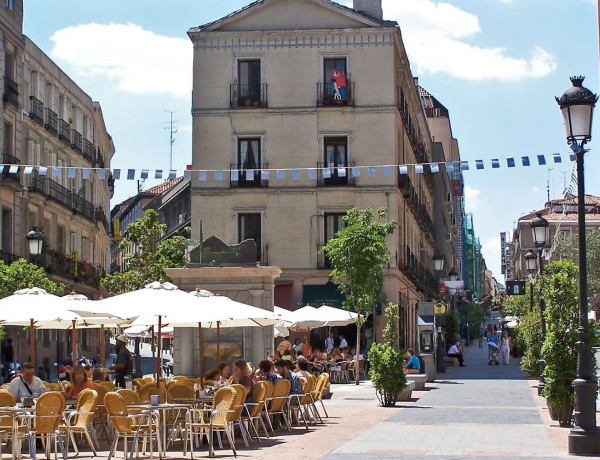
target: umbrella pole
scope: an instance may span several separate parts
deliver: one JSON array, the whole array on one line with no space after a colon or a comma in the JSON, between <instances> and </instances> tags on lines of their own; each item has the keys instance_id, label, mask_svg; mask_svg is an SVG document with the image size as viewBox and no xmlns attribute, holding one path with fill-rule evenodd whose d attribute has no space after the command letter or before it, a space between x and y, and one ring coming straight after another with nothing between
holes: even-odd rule
<instances>
[{"instance_id":1,"label":"umbrella pole","mask_svg":"<svg viewBox=\"0 0 600 460\"><path fill-rule=\"evenodd\" d=\"M100 363L101 367L105 367L105 332L104 325L101 325L100 334Z\"/></svg>"},{"instance_id":2,"label":"umbrella pole","mask_svg":"<svg viewBox=\"0 0 600 460\"><path fill-rule=\"evenodd\" d=\"M220 359L220 321L217 321L217 364L219 363Z\"/></svg>"},{"instance_id":3,"label":"umbrella pole","mask_svg":"<svg viewBox=\"0 0 600 460\"><path fill-rule=\"evenodd\" d=\"M71 341L72 349L72 363L73 369L76 365L77 360L77 356L76 349L77 351L76 335L76 331L75 327L76 325L76 321L72 319L72 332L71 330L72 337Z\"/></svg>"},{"instance_id":4,"label":"umbrella pole","mask_svg":"<svg viewBox=\"0 0 600 460\"><path fill-rule=\"evenodd\" d=\"M162 358L161 354L162 336L162 317L160 314L158 317L158 325L157 348L157 386L159 380L161 376Z\"/></svg>"},{"instance_id":5,"label":"umbrella pole","mask_svg":"<svg viewBox=\"0 0 600 460\"><path fill-rule=\"evenodd\" d=\"M154 324L151 328L151 344L152 358L152 362L155 362L155 331ZM156 367L154 363L153 370L153 375L156 381L157 377L156 372L155 373Z\"/></svg>"},{"instance_id":6,"label":"umbrella pole","mask_svg":"<svg viewBox=\"0 0 600 460\"><path fill-rule=\"evenodd\" d=\"M35 333L34 320L32 319L30 320L29 333L29 340L30 354L29 361L34 364L35 362Z\"/></svg>"},{"instance_id":7,"label":"umbrella pole","mask_svg":"<svg viewBox=\"0 0 600 460\"><path fill-rule=\"evenodd\" d=\"M198 333L199 355L199 370L200 384L202 389L204 388L203 377L204 372L203 371L203 344L202 329L200 321L198 324Z\"/></svg>"}]
</instances>

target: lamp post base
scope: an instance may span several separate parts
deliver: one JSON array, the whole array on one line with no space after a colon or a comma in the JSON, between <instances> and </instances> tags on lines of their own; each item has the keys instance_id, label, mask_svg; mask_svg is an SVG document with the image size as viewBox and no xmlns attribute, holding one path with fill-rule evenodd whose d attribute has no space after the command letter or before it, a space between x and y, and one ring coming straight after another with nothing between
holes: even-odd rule
<instances>
[{"instance_id":1,"label":"lamp post base","mask_svg":"<svg viewBox=\"0 0 600 460\"><path fill-rule=\"evenodd\" d=\"M570 431L568 439L568 453L574 455L596 455L600 454L600 434L595 426L587 431L577 427Z\"/></svg>"}]
</instances>

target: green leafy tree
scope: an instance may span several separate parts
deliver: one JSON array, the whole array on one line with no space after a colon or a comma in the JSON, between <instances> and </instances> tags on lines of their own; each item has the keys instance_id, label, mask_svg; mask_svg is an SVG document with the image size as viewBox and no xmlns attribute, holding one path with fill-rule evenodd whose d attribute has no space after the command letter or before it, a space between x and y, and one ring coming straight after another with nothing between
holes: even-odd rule
<instances>
[{"instance_id":1,"label":"green leafy tree","mask_svg":"<svg viewBox=\"0 0 600 460\"><path fill-rule=\"evenodd\" d=\"M373 343L369 351L368 355L370 366L369 375L376 390L376 393L381 405L385 407L391 407L395 405L398 395L406 386L406 378L403 363L404 361L402 352L394 348L387 343Z\"/></svg>"},{"instance_id":2,"label":"green leafy tree","mask_svg":"<svg viewBox=\"0 0 600 460\"><path fill-rule=\"evenodd\" d=\"M65 291L64 285L55 283L48 278L44 269L36 265L29 263L24 259L20 259L10 264L7 264L0 260L0 299L12 295L15 291L25 288L30 284L36 287L43 289L52 294L59 294Z\"/></svg>"},{"instance_id":3,"label":"green leafy tree","mask_svg":"<svg viewBox=\"0 0 600 460\"><path fill-rule=\"evenodd\" d=\"M441 316L441 322L442 332L445 344L445 351L454 344L457 338L458 328L459 322L457 314L451 310L445 314Z\"/></svg>"},{"instance_id":4,"label":"green leafy tree","mask_svg":"<svg viewBox=\"0 0 600 460\"><path fill-rule=\"evenodd\" d=\"M382 335L386 343L388 343L390 347L397 348L398 346L398 334L399 312L399 306L393 303L389 303L385 309L385 314L387 321L382 331Z\"/></svg>"},{"instance_id":5,"label":"green leafy tree","mask_svg":"<svg viewBox=\"0 0 600 460\"><path fill-rule=\"evenodd\" d=\"M458 311L460 319L463 323L468 324L470 338L471 340L475 337L478 332L478 330L482 324L485 317L484 309L479 305L473 302L464 302L458 305Z\"/></svg>"},{"instance_id":6,"label":"green leafy tree","mask_svg":"<svg viewBox=\"0 0 600 460\"><path fill-rule=\"evenodd\" d=\"M357 328L356 347L357 351L355 365L358 370L361 327L364 317L379 302L383 300L383 294L382 290L384 279L383 269L389 261L390 252L386 243L388 236L393 234L397 225L395 221L386 222L387 208L380 208L375 215L372 209L359 210L355 208L348 211L343 218L345 227L334 235L327 243L322 250L332 265L331 278L339 284L339 288L344 296L343 307L348 310L353 310L360 315L356 321ZM356 372L356 385L359 385L359 376Z\"/></svg>"},{"instance_id":7,"label":"green leafy tree","mask_svg":"<svg viewBox=\"0 0 600 460\"><path fill-rule=\"evenodd\" d=\"M600 294L600 233L593 230L586 230L586 244L588 283L588 290L591 294L595 291ZM554 250L553 255L571 260L574 264L578 265L578 234L576 233L569 236L562 235L558 236L556 246ZM596 301L592 300L592 307L600 312L600 296Z\"/></svg>"},{"instance_id":8,"label":"green leafy tree","mask_svg":"<svg viewBox=\"0 0 600 460\"><path fill-rule=\"evenodd\" d=\"M127 237L119 243L120 250L133 249L131 253L124 255L124 261L129 269L125 272L109 274L102 280L102 284L106 287L110 295L115 295L143 288L147 283L161 279L169 280L165 272L165 268L185 267L185 238L180 236L172 237L158 242L166 230L167 226L159 221L159 214L154 210L147 210L143 217L129 224L127 228Z\"/></svg>"}]
</instances>

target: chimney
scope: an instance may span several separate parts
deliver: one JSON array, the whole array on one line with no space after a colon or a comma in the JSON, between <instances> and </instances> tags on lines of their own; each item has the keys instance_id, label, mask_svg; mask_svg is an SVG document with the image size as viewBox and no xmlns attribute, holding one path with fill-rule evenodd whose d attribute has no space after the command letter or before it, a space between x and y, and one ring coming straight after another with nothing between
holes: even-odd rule
<instances>
[{"instance_id":1,"label":"chimney","mask_svg":"<svg viewBox=\"0 0 600 460\"><path fill-rule=\"evenodd\" d=\"M374 18L381 20L383 19L382 0L353 0L353 8L357 11L368 15Z\"/></svg>"}]
</instances>

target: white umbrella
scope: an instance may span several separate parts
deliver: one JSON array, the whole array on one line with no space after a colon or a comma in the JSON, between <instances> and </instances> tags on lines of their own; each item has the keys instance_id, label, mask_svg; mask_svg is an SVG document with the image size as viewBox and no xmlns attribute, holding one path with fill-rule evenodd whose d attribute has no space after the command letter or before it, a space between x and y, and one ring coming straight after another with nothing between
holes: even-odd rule
<instances>
[{"instance_id":1,"label":"white umbrella","mask_svg":"<svg viewBox=\"0 0 600 460\"><path fill-rule=\"evenodd\" d=\"M275 325L277 326L273 326L274 330L274 337L277 338L288 337L290 334L289 330L286 328L279 326Z\"/></svg>"},{"instance_id":2,"label":"white umbrella","mask_svg":"<svg viewBox=\"0 0 600 460\"><path fill-rule=\"evenodd\" d=\"M359 316L357 313L351 312L347 310L323 305L317 309L322 318L326 321L326 326L345 326L353 323L357 320Z\"/></svg>"},{"instance_id":3,"label":"white umbrella","mask_svg":"<svg viewBox=\"0 0 600 460\"><path fill-rule=\"evenodd\" d=\"M291 324L294 320L292 314L293 312L289 310L276 306L274 306L274 313L280 318L280 322L276 325L285 327Z\"/></svg>"},{"instance_id":4,"label":"white umbrella","mask_svg":"<svg viewBox=\"0 0 600 460\"><path fill-rule=\"evenodd\" d=\"M323 318L321 313L314 307L308 305L306 306L294 311L290 314L291 322L290 329L302 330L322 327L326 325L326 322Z\"/></svg>"}]
</instances>

